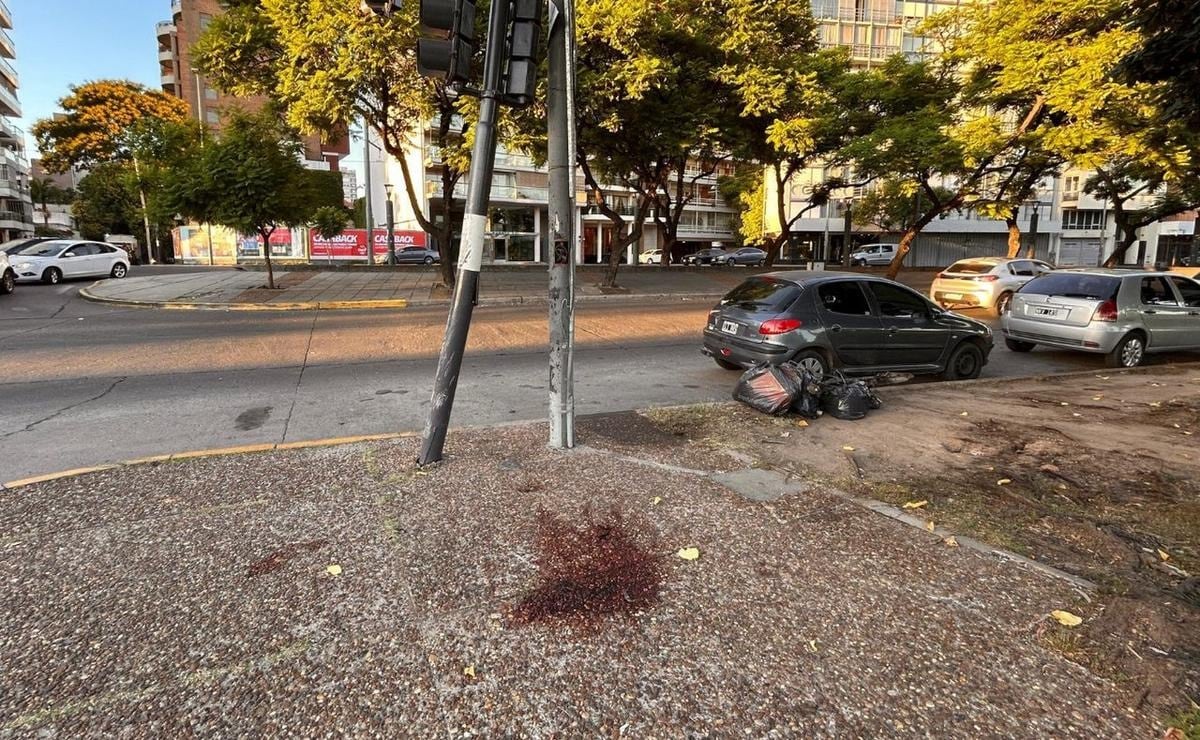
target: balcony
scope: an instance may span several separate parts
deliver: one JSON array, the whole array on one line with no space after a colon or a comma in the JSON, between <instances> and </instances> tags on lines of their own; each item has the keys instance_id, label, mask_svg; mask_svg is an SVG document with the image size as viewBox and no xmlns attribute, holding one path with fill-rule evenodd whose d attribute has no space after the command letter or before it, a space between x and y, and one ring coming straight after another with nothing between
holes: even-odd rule
<instances>
[{"instance_id":1,"label":"balcony","mask_svg":"<svg viewBox=\"0 0 1200 740\"><path fill-rule=\"evenodd\" d=\"M894 11L868 8L853 8L841 7L837 2L823 2L819 0L811 5L812 17L818 21L827 20L894 25L900 25L902 20Z\"/></svg>"},{"instance_id":2,"label":"balcony","mask_svg":"<svg viewBox=\"0 0 1200 740\"><path fill-rule=\"evenodd\" d=\"M0 29L9 29L13 28L13 25L11 13L5 1L4 0L0 0Z\"/></svg>"},{"instance_id":3,"label":"balcony","mask_svg":"<svg viewBox=\"0 0 1200 740\"><path fill-rule=\"evenodd\" d=\"M0 57L11 59L15 59L17 56L16 47L10 35L6 30L0 29Z\"/></svg>"},{"instance_id":4,"label":"balcony","mask_svg":"<svg viewBox=\"0 0 1200 740\"><path fill-rule=\"evenodd\" d=\"M167 72L165 71L160 74L160 84L164 89L169 87L174 88L177 84L177 76L172 72Z\"/></svg>"},{"instance_id":5,"label":"balcony","mask_svg":"<svg viewBox=\"0 0 1200 740\"><path fill-rule=\"evenodd\" d=\"M493 184L490 195L492 201L543 203L548 202L548 188ZM440 176L426 176L426 198L442 198L442 182ZM454 199L465 199L467 195L467 183L460 181L456 186L453 193Z\"/></svg>"},{"instance_id":6,"label":"balcony","mask_svg":"<svg viewBox=\"0 0 1200 740\"><path fill-rule=\"evenodd\" d=\"M843 48L850 49L852 59L856 61L863 61L882 62L900 52L900 46L865 44L844 44L822 41L820 45L824 49Z\"/></svg>"},{"instance_id":7,"label":"balcony","mask_svg":"<svg viewBox=\"0 0 1200 740\"><path fill-rule=\"evenodd\" d=\"M171 49L159 49L158 56L160 63L174 65L176 57L175 52Z\"/></svg>"},{"instance_id":8,"label":"balcony","mask_svg":"<svg viewBox=\"0 0 1200 740\"><path fill-rule=\"evenodd\" d=\"M10 90L2 84L0 84L0 116L22 117L22 112L20 103L14 91Z\"/></svg>"},{"instance_id":9,"label":"balcony","mask_svg":"<svg viewBox=\"0 0 1200 740\"><path fill-rule=\"evenodd\" d=\"M0 57L0 73L13 88L19 88L20 84L18 75L14 67L6 60Z\"/></svg>"},{"instance_id":10,"label":"balcony","mask_svg":"<svg viewBox=\"0 0 1200 740\"><path fill-rule=\"evenodd\" d=\"M19 149L23 149L25 144L23 131L14 125L6 117L0 117L0 146L7 147L14 147Z\"/></svg>"},{"instance_id":11,"label":"balcony","mask_svg":"<svg viewBox=\"0 0 1200 740\"><path fill-rule=\"evenodd\" d=\"M171 11L173 17L181 15L183 10L183 4L182 0L172 0L171 5Z\"/></svg>"},{"instance_id":12,"label":"balcony","mask_svg":"<svg viewBox=\"0 0 1200 740\"><path fill-rule=\"evenodd\" d=\"M171 21L163 21L156 24L156 32L158 40L162 43L165 41L169 43L170 37L176 34L177 30L176 25Z\"/></svg>"}]
</instances>

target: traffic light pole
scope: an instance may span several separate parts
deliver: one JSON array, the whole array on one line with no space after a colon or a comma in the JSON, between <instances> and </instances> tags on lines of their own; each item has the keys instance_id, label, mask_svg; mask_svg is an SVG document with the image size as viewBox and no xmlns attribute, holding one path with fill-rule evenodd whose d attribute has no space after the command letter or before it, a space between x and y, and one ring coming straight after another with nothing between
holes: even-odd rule
<instances>
[{"instance_id":1,"label":"traffic light pole","mask_svg":"<svg viewBox=\"0 0 1200 740\"><path fill-rule=\"evenodd\" d=\"M453 301L439 360L428 418L418 459L418 465L428 465L441 460L476 297L484 247L486 225L496 146L496 124L508 15L508 2L491 2L480 104L468 180L468 191L461 237L458 270Z\"/></svg>"},{"instance_id":2,"label":"traffic light pole","mask_svg":"<svg viewBox=\"0 0 1200 740\"><path fill-rule=\"evenodd\" d=\"M549 0L548 96L547 103L549 191L549 219L552 238L549 289L550 374L549 378L550 426L550 446L559 449L574 448L574 421L575 413L573 379L574 314L575 195L574 56L574 0Z\"/></svg>"}]
</instances>

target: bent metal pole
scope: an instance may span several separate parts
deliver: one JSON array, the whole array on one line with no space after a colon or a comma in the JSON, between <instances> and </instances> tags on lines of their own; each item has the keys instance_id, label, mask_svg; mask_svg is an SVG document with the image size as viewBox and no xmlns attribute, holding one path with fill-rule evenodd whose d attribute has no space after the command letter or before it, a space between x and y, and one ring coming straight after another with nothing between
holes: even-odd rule
<instances>
[{"instance_id":1,"label":"bent metal pole","mask_svg":"<svg viewBox=\"0 0 1200 740\"><path fill-rule=\"evenodd\" d=\"M428 465L441 460L476 297L484 247L487 215L496 148L496 123L509 3L501 1L491 3L481 98L469 173L467 200L461 235L458 269L453 301L437 369L429 414L418 459L418 465Z\"/></svg>"}]
</instances>

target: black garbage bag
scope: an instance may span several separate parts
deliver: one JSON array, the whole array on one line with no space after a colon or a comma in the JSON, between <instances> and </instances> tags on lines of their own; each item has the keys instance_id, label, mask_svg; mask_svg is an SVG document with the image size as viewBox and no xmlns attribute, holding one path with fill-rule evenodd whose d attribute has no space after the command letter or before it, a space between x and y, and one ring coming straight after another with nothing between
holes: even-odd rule
<instances>
[{"instance_id":1,"label":"black garbage bag","mask_svg":"<svg viewBox=\"0 0 1200 740\"><path fill-rule=\"evenodd\" d=\"M792 363L786 363L780 366L781 370L791 376L794 383L799 390L791 405L791 411L805 418L815 419L821 416L823 412L821 408L821 378L812 372Z\"/></svg>"},{"instance_id":2,"label":"black garbage bag","mask_svg":"<svg viewBox=\"0 0 1200 740\"><path fill-rule=\"evenodd\" d=\"M882 407L882 401L864 380L851 380L840 374L825 377L822 395L822 407L825 412L839 419L846 420L858 420L864 418L870 410Z\"/></svg>"},{"instance_id":3,"label":"black garbage bag","mask_svg":"<svg viewBox=\"0 0 1200 740\"><path fill-rule=\"evenodd\" d=\"M755 366L745 372L739 380L733 394L733 398L761 412L774 415L784 414L790 409L794 400L801 390L793 374L779 367L762 364Z\"/></svg>"}]
</instances>

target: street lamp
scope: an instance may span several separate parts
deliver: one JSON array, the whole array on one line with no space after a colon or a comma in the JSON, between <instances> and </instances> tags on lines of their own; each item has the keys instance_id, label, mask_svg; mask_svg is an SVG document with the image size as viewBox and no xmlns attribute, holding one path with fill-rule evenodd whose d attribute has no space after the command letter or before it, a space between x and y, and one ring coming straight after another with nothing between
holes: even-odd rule
<instances>
[{"instance_id":1,"label":"street lamp","mask_svg":"<svg viewBox=\"0 0 1200 740\"><path fill-rule=\"evenodd\" d=\"M387 257L387 265L396 265L394 222L394 209L392 195L393 191L393 187L391 183L385 183L384 187L387 196L386 209L387 247L388 252Z\"/></svg>"}]
</instances>

